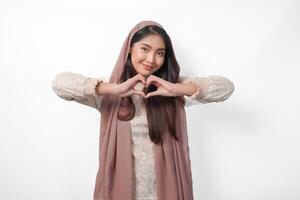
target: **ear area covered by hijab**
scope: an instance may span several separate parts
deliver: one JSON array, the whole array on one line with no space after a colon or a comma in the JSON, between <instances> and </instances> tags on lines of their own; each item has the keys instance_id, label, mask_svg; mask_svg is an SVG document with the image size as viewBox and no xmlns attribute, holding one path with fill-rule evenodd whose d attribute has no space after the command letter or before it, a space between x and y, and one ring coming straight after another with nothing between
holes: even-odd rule
<instances>
[{"instance_id":1,"label":"ear area covered by hijab","mask_svg":"<svg viewBox=\"0 0 300 200\"><path fill-rule=\"evenodd\" d=\"M105 95L100 108L101 115L100 128L99 151L99 166L96 178L93 200L130 200L134 199L133 192L135 187L133 178L134 176L134 169L132 153L132 145L130 123L129 121L122 121L117 118L121 97ZM180 130L179 141L176 141L169 133L164 135L162 143L154 145L155 173L157 188L157 200L193 200L193 193L191 167L190 162L186 121L184 106L176 106L176 129ZM131 40L135 33L145 27L151 25L155 25L163 29L162 25L154 21L140 21L133 27L123 43L119 56L110 76L109 82L114 83L118 83L124 70L126 61L128 54Z\"/></svg>"}]
</instances>

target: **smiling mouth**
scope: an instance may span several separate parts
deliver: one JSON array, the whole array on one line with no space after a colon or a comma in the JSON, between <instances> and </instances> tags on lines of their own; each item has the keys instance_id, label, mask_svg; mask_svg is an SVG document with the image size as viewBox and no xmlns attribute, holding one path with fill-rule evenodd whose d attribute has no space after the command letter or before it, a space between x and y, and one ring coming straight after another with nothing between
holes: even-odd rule
<instances>
[{"instance_id":1,"label":"smiling mouth","mask_svg":"<svg viewBox=\"0 0 300 200\"><path fill-rule=\"evenodd\" d=\"M153 68L153 67L145 65L146 64L142 64L145 69L148 70L152 70Z\"/></svg>"}]
</instances>

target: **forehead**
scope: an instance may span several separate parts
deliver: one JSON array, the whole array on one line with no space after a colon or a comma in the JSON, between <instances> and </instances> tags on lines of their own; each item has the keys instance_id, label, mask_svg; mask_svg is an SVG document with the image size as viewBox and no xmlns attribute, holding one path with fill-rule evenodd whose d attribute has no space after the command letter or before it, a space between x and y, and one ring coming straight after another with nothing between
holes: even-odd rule
<instances>
[{"instance_id":1,"label":"forehead","mask_svg":"<svg viewBox=\"0 0 300 200\"><path fill-rule=\"evenodd\" d=\"M156 34L151 34L143 38L139 41L136 43L139 45L144 45L154 49L165 49L165 44L163 39L160 35Z\"/></svg>"}]
</instances>

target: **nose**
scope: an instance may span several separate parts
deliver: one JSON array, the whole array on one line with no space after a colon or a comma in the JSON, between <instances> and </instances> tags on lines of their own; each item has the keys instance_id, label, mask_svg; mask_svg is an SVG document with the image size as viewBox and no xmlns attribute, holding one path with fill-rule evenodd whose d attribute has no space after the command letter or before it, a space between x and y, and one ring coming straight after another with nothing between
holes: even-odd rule
<instances>
[{"instance_id":1,"label":"nose","mask_svg":"<svg viewBox=\"0 0 300 200\"><path fill-rule=\"evenodd\" d=\"M153 53L151 54L150 52L147 56L146 60L149 64L153 65L155 61L155 57Z\"/></svg>"}]
</instances>

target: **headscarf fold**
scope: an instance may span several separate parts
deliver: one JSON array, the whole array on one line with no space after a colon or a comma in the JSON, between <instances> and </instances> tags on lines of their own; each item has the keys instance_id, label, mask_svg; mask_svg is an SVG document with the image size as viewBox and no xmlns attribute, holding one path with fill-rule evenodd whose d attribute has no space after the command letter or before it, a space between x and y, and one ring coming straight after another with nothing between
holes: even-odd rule
<instances>
[{"instance_id":1,"label":"headscarf fold","mask_svg":"<svg viewBox=\"0 0 300 200\"><path fill-rule=\"evenodd\" d=\"M99 166L95 183L93 200L134 200L133 192L135 187L133 178L134 176L134 167L132 149L132 143L130 122L119 120L117 116L121 100L121 97L109 95L104 95L100 109L101 117L100 124L99 159ZM155 174L157 186L157 200L193 200L193 192L191 167L189 153L188 139L186 123L186 117L184 107L176 104L176 126L178 141L173 138L168 131L162 137L162 143L154 144L154 148ZM110 83L118 83L125 68L125 64L128 54L132 37L138 31L146 26L153 25L163 28L161 25L153 21L142 21L133 27L123 43L122 48L109 80Z\"/></svg>"}]
</instances>

